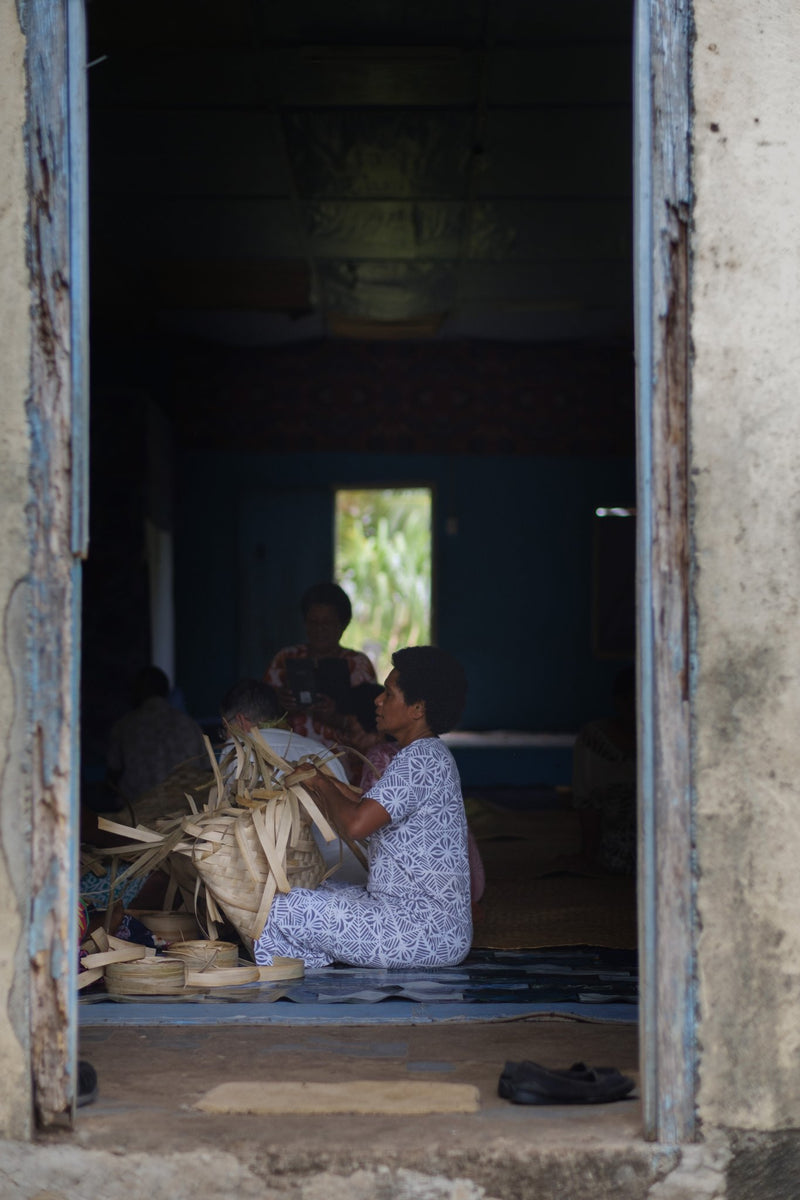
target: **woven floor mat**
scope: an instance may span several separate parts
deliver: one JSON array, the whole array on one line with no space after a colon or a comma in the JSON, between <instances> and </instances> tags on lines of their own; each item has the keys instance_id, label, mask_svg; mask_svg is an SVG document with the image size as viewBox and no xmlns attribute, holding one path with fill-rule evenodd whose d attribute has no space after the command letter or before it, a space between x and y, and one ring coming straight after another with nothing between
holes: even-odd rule
<instances>
[{"instance_id":1,"label":"woven floor mat","mask_svg":"<svg viewBox=\"0 0 800 1200\"><path fill-rule=\"evenodd\" d=\"M636 888L633 878L608 876L593 878L571 875L541 876L548 860L540 848L527 841L480 841L487 881L485 894L474 923L473 947L499 949L532 949L551 946L585 945L634 949L637 943Z\"/></svg>"},{"instance_id":2,"label":"woven floor mat","mask_svg":"<svg viewBox=\"0 0 800 1200\"><path fill-rule=\"evenodd\" d=\"M83 994L81 1009L125 1009L129 1001L146 1008L146 1001L162 1002L167 1009L170 1002L197 1008L231 1005L248 1007L275 1008L285 1006L296 1009L299 1018L308 1007L343 1013L349 1008L397 1010L403 1006L438 1010L443 1016L449 1011L503 1005L518 1012L543 1006L568 1006L573 1009L619 1006L630 1009L638 1000L638 966L636 953L628 950L586 946L552 948L537 951L495 950L473 951L464 962L454 967L393 969L334 966L308 974L304 979L277 984L263 983L211 990L207 995L198 990L184 996L161 997L108 995L102 992ZM624 1019L634 1019L629 1011Z\"/></svg>"}]
</instances>

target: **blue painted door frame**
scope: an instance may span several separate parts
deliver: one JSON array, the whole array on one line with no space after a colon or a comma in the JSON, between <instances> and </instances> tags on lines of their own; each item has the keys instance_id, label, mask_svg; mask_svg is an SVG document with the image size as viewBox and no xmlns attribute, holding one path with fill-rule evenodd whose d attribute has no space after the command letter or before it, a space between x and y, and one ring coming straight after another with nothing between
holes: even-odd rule
<instances>
[{"instance_id":1,"label":"blue painted door frame","mask_svg":"<svg viewBox=\"0 0 800 1200\"><path fill-rule=\"evenodd\" d=\"M639 795L639 915L642 1000L640 1007L642 1088L646 1137L666 1142L688 1142L697 1136L695 1109L696 1069L694 878L692 850L691 697L690 535L688 505L689 283L689 218L691 210L689 147L689 7L680 0L636 0L634 42L634 231L637 400L637 614Z\"/></svg>"},{"instance_id":2,"label":"blue painted door frame","mask_svg":"<svg viewBox=\"0 0 800 1200\"><path fill-rule=\"evenodd\" d=\"M46 1126L72 1114L75 1103L77 1027L77 902L78 898L80 650L82 561L88 551L88 253L86 53L85 0L32 0L20 10L26 42L29 197L29 263L33 293L29 414L30 441L30 509L36 521L31 542L27 693L25 699L29 721L31 833L28 937L32 1092L38 1121Z\"/></svg>"},{"instance_id":3,"label":"blue painted door frame","mask_svg":"<svg viewBox=\"0 0 800 1200\"><path fill-rule=\"evenodd\" d=\"M641 846L640 904L644 962L643 1079L647 1135L664 1140L686 1141L694 1136L694 979L691 915L691 800L688 769L684 774L686 785L670 792L664 766L664 734L671 715L657 705L658 695L672 695L658 640L660 607L664 602L652 560L653 538L660 516L656 502L661 463L657 436L665 348L660 299L664 281L659 275L664 199L664 172L652 169L688 141L688 10L675 0L638 0L635 11L636 181L636 285L639 459L639 646ZM59 0L64 22L52 21L53 0L30 0L28 7L41 36L62 39L48 47L51 59L66 54L66 85L69 239L72 450L73 454L71 538L72 724L70 743L70 809L72 836L66 897L73 919L77 894L78 793L78 740L80 560L87 550L87 381L86 184L85 0ZM73 1091L76 1033L76 926L70 918L64 947L70 984L65 1045ZM664 857L662 810L668 810L684 833L683 843L669 846L670 860ZM670 901L668 868L678 857L685 867L683 894ZM689 657L689 629L668 647L678 674ZM680 1060L670 1060L663 1048L672 1038L679 1047ZM688 186L667 198L670 204L688 203ZM664 976L676 960L682 967L666 989ZM44 933L34 916L31 947Z\"/></svg>"}]
</instances>

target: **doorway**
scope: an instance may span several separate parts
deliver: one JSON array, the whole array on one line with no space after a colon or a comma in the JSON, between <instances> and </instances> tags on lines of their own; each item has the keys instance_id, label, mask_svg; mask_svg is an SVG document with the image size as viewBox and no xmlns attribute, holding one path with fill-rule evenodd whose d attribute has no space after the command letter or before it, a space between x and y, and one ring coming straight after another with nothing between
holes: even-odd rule
<instances>
[{"instance_id":1,"label":"doorway","mask_svg":"<svg viewBox=\"0 0 800 1200\"><path fill-rule=\"evenodd\" d=\"M173 398L177 397L175 411L180 421L184 423L184 429L191 424L191 419L187 415L187 411L195 398L187 396L179 388L175 388L175 376L185 364L186 358L189 354L188 350L186 355L179 363L161 361L162 370L157 372L160 387L167 381L172 390ZM226 280L230 280L227 267L222 262L215 262L210 270L204 273L202 280L206 285L210 279L216 280L219 290L215 293L219 296L226 286ZM493 414L487 416L484 423L477 432L476 443L479 448L490 443L492 436L496 436L496 425L492 418ZM652 773L655 768L651 757L647 757L647 752L644 772L645 785L643 791L646 799L645 808L653 796L655 784ZM371 275L357 274L357 279L363 283L366 291L375 294L384 286L379 273ZM193 419L195 419L195 437L210 437L209 429L202 429L204 416L201 405L197 407L196 403L193 408ZM642 43L646 43L647 58L649 58L649 24L640 11L637 26ZM296 286L302 291L302 286L298 285L298 278L302 277L302 270L296 275L292 275L293 268L287 268L287 272L281 277L282 281L281 286L289 289ZM645 715L643 719L645 723L643 749L647 751L647 747L652 741L653 727L646 724L651 713L650 707L647 703L642 706ZM649 690L653 685L654 681L653 674L648 674L649 669L647 663L651 661L647 659L642 669L642 677L644 681L643 692L643 697L649 698L650 694ZM652 851L648 850L649 858L645 857L647 864L644 869L646 879L652 884L655 878L655 866L652 860ZM175 287L175 275L173 269L165 267L164 274L164 294L168 294L170 287ZM287 436L284 425L278 424L277 437L272 438L273 443L279 447L278 453L280 453L281 439ZM652 530L645 523L644 527L645 531L643 535L645 549L649 551ZM647 240L647 231L643 229L640 223L640 234L644 239L643 243L648 251L652 242L652 228L650 232L650 241ZM197 281L199 277L188 270L182 274L181 285L185 285L187 279ZM186 323L183 318L177 318L173 316L168 323L174 331L176 323L186 329ZM334 270L330 277L332 290L330 294L339 295L342 293L335 290L338 277ZM390 316L381 316L379 320L391 323L406 320L406 317ZM314 319L313 314L307 315L300 308L298 318L301 323L305 321ZM231 38L235 38L235 32L236 19L231 15L229 34ZM154 230L156 244L160 241L163 249L163 231ZM248 396L248 404L258 403L261 394ZM640 584L640 598L643 593L642 589L647 587L647 572L645 571L643 580ZM645 292L641 299L641 305L646 306L648 302L647 298L649 294L645 288ZM266 438L275 433L275 429L269 429L262 435ZM169 201L174 208L180 208L174 197ZM436 271L431 271L429 278L434 280L441 277L436 275ZM555 310L562 313L574 311L568 307ZM131 53L141 50L141 46L131 46ZM197 209L193 209L191 220L197 220ZM215 321L211 321L211 317L206 317L206 324L219 324ZM642 486L649 489L651 483L647 478ZM440 71L441 61L441 56L437 56L438 65L436 69ZM236 288L241 289L241 279L237 277ZM658 676L658 666L653 664L653 673ZM443 430L442 437L446 439L450 430ZM474 187L474 174L470 174L471 181L470 186ZM657 366L661 363L657 356L654 360ZM477 142L474 147L480 148L483 143ZM301 431L301 437L307 435L307 430ZM324 204L321 209L323 218L325 218ZM142 206L147 209L146 196ZM659 398L655 397L656 407L660 402ZM384 325L383 332L388 332L388 327ZM485 38L485 30L481 31L481 36ZM272 229L278 229L280 225L273 225ZM645 829L645 842L649 836ZM548 319L554 321L551 308L551 315ZM213 211L213 205L205 208ZM640 481L642 478L642 470L640 466ZM154 319L152 312L148 319ZM652 595L648 600L652 605ZM681 612L685 606L681 602ZM424 219L421 227L424 232ZM640 353L640 366L643 360ZM336 233L334 227L331 237ZM211 218L216 219L212 211ZM509 324L513 324L513 320L509 319ZM360 331L364 332L363 324ZM241 206L242 212L246 206ZM141 361L136 365L141 367ZM668 597L668 603L673 602ZM328 226L322 225L323 230ZM652 611L648 606L647 612ZM120 112L116 116L121 117ZM478 153L477 158L482 157ZM339 329L344 328L340 324ZM198 326L194 325L195 331ZM173 88L173 99L175 93ZM118 122L116 127L120 127ZM197 466L196 461L193 465ZM649 776L647 771L651 772ZM446 225L444 229L446 233Z\"/></svg>"}]
</instances>

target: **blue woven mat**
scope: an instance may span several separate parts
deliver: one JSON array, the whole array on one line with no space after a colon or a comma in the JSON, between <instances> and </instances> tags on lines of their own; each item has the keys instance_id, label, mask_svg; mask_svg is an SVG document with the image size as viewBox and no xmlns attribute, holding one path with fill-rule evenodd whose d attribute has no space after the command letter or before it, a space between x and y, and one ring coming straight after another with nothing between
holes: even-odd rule
<instances>
[{"instance_id":1,"label":"blue woven mat","mask_svg":"<svg viewBox=\"0 0 800 1200\"><path fill-rule=\"evenodd\" d=\"M79 1019L82 1026L109 1024L259 1024L263 1023L332 1024L417 1023L448 1020L477 1021L520 1018L550 1013L596 1020L637 1021L638 978L636 952L587 947L570 947L536 951L473 951L465 962L456 967L394 971L381 969L334 966L308 974L303 980L281 983L259 983L174 997L113 997L101 992L85 994L80 998Z\"/></svg>"}]
</instances>

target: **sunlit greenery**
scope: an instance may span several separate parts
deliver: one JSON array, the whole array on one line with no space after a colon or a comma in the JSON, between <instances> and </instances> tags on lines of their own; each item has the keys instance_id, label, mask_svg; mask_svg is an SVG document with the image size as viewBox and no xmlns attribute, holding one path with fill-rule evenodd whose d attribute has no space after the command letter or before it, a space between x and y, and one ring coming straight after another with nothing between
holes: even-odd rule
<instances>
[{"instance_id":1,"label":"sunlit greenery","mask_svg":"<svg viewBox=\"0 0 800 1200\"><path fill-rule=\"evenodd\" d=\"M379 681L383 681L391 668L391 654L400 647L431 642L431 491L426 488L340 490L336 497L336 532L335 561L336 579L347 592L353 605L353 620L344 637L345 644L364 649L374 661Z\"/></svg>"}]
</instances>

